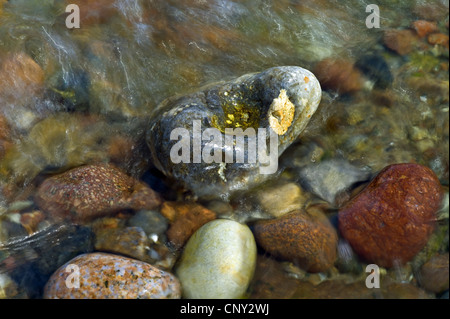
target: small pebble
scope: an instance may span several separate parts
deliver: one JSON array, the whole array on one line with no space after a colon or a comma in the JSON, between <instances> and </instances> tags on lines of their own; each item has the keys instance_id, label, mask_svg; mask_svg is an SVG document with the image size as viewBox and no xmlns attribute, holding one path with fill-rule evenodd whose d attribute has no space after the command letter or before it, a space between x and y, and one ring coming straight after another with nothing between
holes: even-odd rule
<instances>
[{"instance_id":1,"label":"small pebble","mask_svg":"<svg viewBox=\"0 0 450 319\"><path fill-rule=\"evenodd\" d=\"M81 255L71 260L57 270L50 278L46 284L44 290L44 299L177 299L181 297L180 285L177 279L171 274L161 270L147 263L121 256L103 253L92 253ZM77 283L76 276L79 272L79 280Z\"/></svg>"},{"instance_id":2,"label":"small pebble","mask_svg":"<svg viewBox=\"0 0 450 319\"><path fill-rule=\"evenodd\" d=\"M269 253L277 257L293 262L303 269L309 272L321 272L325 271L331 267L335 261L337 256L337 232L320 209L311 209L307 211L300 210L292 212L275 219L257 221L253 227L253 232L257 243Z\"/></svg>"},{"instance_id":3,"label":"small pebble","mask_svg":"<svg viewBox=\"0 0 450 319\"><path fill-rule=\"evenodd\" d=\"M275 217L279 217L294 210L303 208L308 198L307 193L302 190L299 185L291 182L289 183L283 183L280 185L270 185L259 190L256 196L257 200L263 211Z\"/></svg>"},{"instance_id":4,"label":"small pebble","mask_svg":"<svg viewBox=\"0 0 450 319\"><path fill-rule=\"evenodd\" d=\"M176 274L182 285L184 298L217 299L231 299L244 297L246 291L254 272L256 261L256 245L250 229L245 225L231 220L217 219L202 226L189 240L185 247L176 269Z\"/></svg>"},{"instance_id":5,"label":"small pebble","mask_svg":"<svg viewBox=\"0 0 450 319\"><path fill-rule=\"evenodd\" d=\"M393 30L387 30L385 31L383 40L386 47L396 52L401 55L406 55L413 51L418 38L415 32L409 29L401 30L391 29Z\"/></svg>"},{"instance_id":6,"label":"small pebble","mask_svg":"<svg viewBox=\"0 0 450 319\"><path fill-rule=\"evenodd\" d=\"M449 255L448 253L439 255L433 257L426 263L421 267L419 279L420 285L426 290L435 293L441 293L449 289Z\"/></svg>"},{"instance_id":7,"label":"small pebble","mask_svg":"<svg viewBox=\"0 0 450 319\"><path fill-rule=\"evenodd\" d=\"M437 23L435 22L428 21L424 20L417 20L412 23L412 26L417 33L420 38L422 38L426 36L431 33L438 31Z\"/></svg>"},{"instance_id":8,"label":"small pebble","mask_svg":"<svg viewBox=\"0 0 450 319\"><path fill-rule=\"evenodd\" d=\"M196 230L208 222L213 220L216 218L216 214L208 209L197 203L173 202L165 201L161 207L161 214L170 221L170 226L166 234L170 243L177 249L181 248Z\"/></svg>"}]
</instances>

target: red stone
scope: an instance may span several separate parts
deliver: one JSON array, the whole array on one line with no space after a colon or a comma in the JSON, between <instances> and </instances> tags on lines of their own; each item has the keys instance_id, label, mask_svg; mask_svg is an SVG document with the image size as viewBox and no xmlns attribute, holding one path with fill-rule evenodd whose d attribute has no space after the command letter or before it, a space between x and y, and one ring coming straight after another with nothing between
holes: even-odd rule
<instances>
[{"instance_id":1,"label":"red stone","mask_svg":"<svg viewBox=\"0 0 450 319\"><path fill-rule=\"evenodd\" d=\"M438 179L432 170L419 164L395 164L386 167L379 173L371 183L340 210L338 215L339 223L339 229L343 237L347 240L358 255L367 261L385 267L391 267L397 264L403 264L412 259L426 244L435 227L436 212L440 207L443 196L443 191Z\"/></svg>"}]
</instances>

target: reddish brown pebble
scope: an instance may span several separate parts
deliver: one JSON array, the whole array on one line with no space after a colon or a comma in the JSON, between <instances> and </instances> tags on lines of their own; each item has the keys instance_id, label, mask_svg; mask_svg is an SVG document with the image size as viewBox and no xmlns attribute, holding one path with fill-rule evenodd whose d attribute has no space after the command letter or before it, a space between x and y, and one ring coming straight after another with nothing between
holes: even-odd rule
<instances>
[{"instance_id":1,"label":"reddish brown pebble","mask_svg":"<svg viewBox=\"0 0 450 319\"><path fill-rule=\"evenodd\" d=\"M92 253L81 255L71 260L57 270L51 277L45 286L44 291L44 299L179 299L181 295L180 283L174 275L159 269L147 263L122 256L104 253Z\"/></svg>"},{"instance_id":2,"label":"reddish brown pebble","mask_svg":"<svg viewBox=\"0 0 450 319\"><path fill-rule=\"evenodd\" d=\"M332 266L337 256L337 235L336 231L322 212L318 210L311 210L307 212L298 210L278 218L269 220L264 220L256 222L253 228L254 235L257 243L267 252L276 257L293 262L303 269L309 272L321 272L326 270Z\"/></svg>"},{"instance_id":3,"label":"reddish brown pebble","mask_svg":"<svg viewBox=\"0 0 450 319\"><path fill-rule=\"evenodd\" d=\"M449 255L447 252L446 254L434 256L426 263L422 267L420 272L419 281L422 287L426 290L435 293L440 293L445 291L449 289Z\"/></svg>"},{"instance_id":4,"label":"reddish brown pebble","mask_svg":"<svg viewBox=\"0 0 450 319\"><path fill-rule=\"evenodd\" d=\"M35 201L40 208L51 215L55 218L69 219L75 222L85 222L100 217L119 212L120 210L129 209L137 210L144 209L156 209L161 203L161 197L145 184L129 176L124 172L118 168L110 164L93 164L79 167L46 179L39 187L35 196Z\"/></svg>"},{"instance_id":5,"label":"reddish brown pebble","mask_svg":"<svg viewBox=\"0 0 450 319\"><path fill-rule=\"evenodd\" d=\"M336 91L342 94L360 90L362 86L362 80L360 72L355 68L353 64L349 61L341 59L330 59L321 60L314 68L314 73L324 89L328 89Z\"/></svg>"},{"instance_id":6,"label":"reddish brown pebble","mask_svg":"<svg viewBox=\"0 0 450 319\"><path fill-rule=\"evenodd\" d=\"M415 256L425 245L434 229L436 218L435 214L441 204L443 193L439 180L431 169L418 164L395 164L386 167L379 173L371 183L340 210L338 215L339 223L339 229L342 235L350 244L358 255L368 261L384 267L391 267L397 264L403 264Z\"/></svg>"},{"instance_id":7,"label":"reddish brown pebble","mask_svg":"<svg viewBox=\"0 0 450 319\"><path fill-rule=\"evenodd\" d=\"M40 211L35 211L31 212L21 213L20 220L21 225L25 228L28 233L29 234L30 234L34 233L37 229L38 224L44 220L45 219L45 215Z\"/></svg>"},{"instance_id":8,"label":"reddish brown pebble","mask_svg":"<svg viewBox=\"0 0 450 319\"><path fill-rule=\"evenodd\" d=\"M384 36L384 44L390 49L396 52L401 55L405 55L409 53L413 50L418 38L414 31L406 29L404 30L389 30L385 31Z\"/></svg>"},{"instance_id":9,"label":"reddish brown pebble","mask_svg":"<svg viewBox=\"0 0 450 319\"><path fill-rule=\"evenodd\" d=\"M215 213L199 204L193 203L171 202L164 202L161 208L161 214L170 221L170 226L166 234L169 240L177 249L182 247L196 230L208 222L213 220L217 217Z\"/></svg>"},{"instance_id":10,"label":"reddish brown pebble","mask_svg":"<svg viewBox=\"0 0 450 319\"><path fill-rule=\"evenodd\" d=\"M438 30L437 23L424 20L417 20L412 23L413 30L414 29L419 37L422 38L429 34L437 31Z\"/></svg>"},{"instance_id":11,"label":"reddish brown pebble","mask_svg":"<svg viewBox=\"0 0 450 319\"><path fill-rule=\"evenodd\" d=\"M433 33L435 34L430 34L427 39L428 39L428 42L433 45L441 45L447 48L449 48L449 36L441 33Z\"/></svg>"}]
</instances>

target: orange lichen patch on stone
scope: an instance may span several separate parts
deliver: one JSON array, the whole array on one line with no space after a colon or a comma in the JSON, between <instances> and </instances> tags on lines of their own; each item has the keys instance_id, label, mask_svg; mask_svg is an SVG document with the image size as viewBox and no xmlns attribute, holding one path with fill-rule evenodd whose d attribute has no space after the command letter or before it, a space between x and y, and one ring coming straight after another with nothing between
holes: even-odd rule
<instances>
[{"instance_id":1,"label":"orange lichen patch on stone","mask_svg":"<svg viewBox=\"0 0 450 319\"><path fill-rule=\"evenodd\" d=\"M196 203L174 202L164 202L161 207L161 214L169 220L170 226L166 234L169 240L177 249L182 247L196 230L208 222L213 220L216 218L216 214L212 211Z\"/></svg>"},{"instance_id":2,"label":"orange lichen patch on stone","mask_svg":"<svg viewBox=\"0 0 450 319\"><path fill-rule=\"evenodd\" d=\"M125 209L137 210L142 209L156 209L161 203L161 197L145 184L129 176L125 172L111 164L93 164L82 166L48 178L40 185L35 196L35 200L38 206L53 217L58 218L69 219L75 222L83 222L115 213Z\"/></svg>"},{"instance_id":3,"label":"orange lichen patch on stone","mask_svg":"<svg viewBox=\"0 0 450 319\"><path fill-rule=\"evenodd\" d=\"M430 44L433 45L441 45L447 48L449 48L449 36L442 33L433 33L435 34L430 34L427 39Z\"/></svg>"},{"instance_id":4,"label":"orange lichen patch on stone","mask_svg":"<svg viewBox=\"0 0 450 319\"><path fill-rule=\"evenodd\" d=\"M438 31L437 23L424 20L417 20L412 23L412 27L416 32L419 37L422 38L426 36L431 33Z\"/></svg>"},{"instance_id":5,"label":"orange lichen patch on stone","mask_svg":"<svg viewBox=\"0 0 450 319\"><path fill-rule=\"evenodd\" d=\"M392 30L386 30L383 38L385 46L401 55L405 55L411 52L414 48L418 40L418 36L416 34L413 30L406 29L402 30L390 29Z\"/></svg>"},{"instance_id":6,"label":"orange lichen patch on stone","mask_svg":"<svg viewBox=\"0 0 450 319\"><path fill-rule=\"evenodd\" d=\"M389 166L382 170L366 188L343 207L338 213L339 229L342 235L350 244L358 255L368 261L384 267L391 267L397 264L403 264L410 260L424 247L433 231L436 219L436 212L441 204L443 193L439 180L431 169L417 164L397 164Z\"/></svg>"},{"instance_id":7,"label":"orange lichen patch on stone","mask_svg":"<svg viewBox=\"0 0 450 319\"><path fill-rule=\"evenodd\" d=\"M262 220L255 223L253 230L257 244L261 246L266 251L276 257L291 261L308 272L321 272L326 270L332 266L337 256L337 235L336 231L327 218L320 210L315 209L306 211L298 210L275 219L267 220Z\"/></svg>"}]
</instances>

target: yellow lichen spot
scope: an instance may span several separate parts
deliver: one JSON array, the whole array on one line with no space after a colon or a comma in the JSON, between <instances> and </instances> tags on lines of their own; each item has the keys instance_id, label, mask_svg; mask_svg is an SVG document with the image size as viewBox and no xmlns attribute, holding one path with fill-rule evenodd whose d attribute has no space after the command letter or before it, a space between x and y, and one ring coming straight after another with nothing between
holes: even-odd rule
<instances>
[{"instance_id":1,"label":"yellow lichen spot","mask_svg":"<svg viewBox=\"0 0 450 319\"><path fill-rule=\"evenodd\" d=\"M233 114L229 114L227 115L230 120L233 121L234 121L234 115Z\"/></svg>"},{"instance_id":2,"label":"yellow lichen spot","mask_svg":"<svg viewBox=\"0 0 450 319\"><path fill-rule=\"evenodd\" d=\"M278 97L274 99L270 107L269 112L269 125L278 135L282 135L286 133L288 129L291 125L294 118L295 108L294 104L290 101L286 94L286 90L282 89Z\"/></svg>"}]
</instances>

